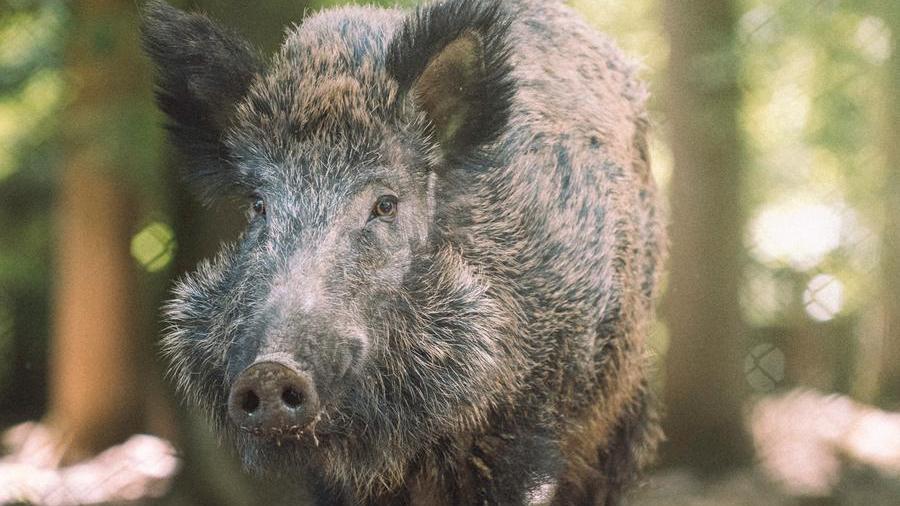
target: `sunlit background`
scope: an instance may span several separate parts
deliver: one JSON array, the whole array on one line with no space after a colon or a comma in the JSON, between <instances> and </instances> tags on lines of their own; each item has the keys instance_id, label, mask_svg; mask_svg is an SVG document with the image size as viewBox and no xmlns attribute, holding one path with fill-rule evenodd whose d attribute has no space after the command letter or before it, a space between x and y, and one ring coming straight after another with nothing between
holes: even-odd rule
<instances>
[{"instance_id":1,"label":"sunlit background","mask_svg":"<svg viewBox=\"0 0 900 506\"><path fill-rule=\"evenodd\" d=\"M633 504L792 504L813 499L829 504L900 504L900 55L900 7L888 0L572 0L568 3L640 61L651 93L653 169L672 209L672 271L651 340L656 388L667 406L669 442ZM162 504L254 504L268 488L240 474L229 453L219 451L201 419L174 400L157 355L158 308L172 279L209 254L240 225L240 214L227 206L204 209L195 204L175 176L178 159L166 145L152 101L152 74L137 45L135 1L0 0L0 430L7 430L0 456L0 503L23 501L51 504L154 499ZM173 4L204 9L270 52L288 23L300 21L305 10L344 2L200 0ZM689 335L684 330L718 312L727 323L720 332ZM718 165L703 157L705 148L718 149L717 130L731 132ZM679 296L706 282L724 290L694 302ZM696 194L713 220L691 218L688 189ZM109 490L91 485L91 476L121 477ZM695 139L681 134L694 117L701 127ZM695 33L677 29L689 21L699 27Z\"/></svg>"}]
</instances>

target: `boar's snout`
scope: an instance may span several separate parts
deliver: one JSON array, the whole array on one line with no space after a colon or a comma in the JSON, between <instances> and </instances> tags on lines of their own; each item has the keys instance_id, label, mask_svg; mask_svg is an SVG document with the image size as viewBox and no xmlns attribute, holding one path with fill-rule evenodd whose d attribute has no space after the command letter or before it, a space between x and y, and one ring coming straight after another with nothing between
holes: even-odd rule
<instances>
[{"instance_id":1,"label":"boar's snout","mask_svg":"<svg viewBox=\"0 0 900 506\"><path fill-rule=\"evenodd\" d=\"M277 437L300 433L314 421L319 409L318 397L313 380L309 375L287 364L270 361L252 363L238 375L231 388L228 403L228 412L233 422L242 430L262 436Z\"/></svg>"}]
</instances>

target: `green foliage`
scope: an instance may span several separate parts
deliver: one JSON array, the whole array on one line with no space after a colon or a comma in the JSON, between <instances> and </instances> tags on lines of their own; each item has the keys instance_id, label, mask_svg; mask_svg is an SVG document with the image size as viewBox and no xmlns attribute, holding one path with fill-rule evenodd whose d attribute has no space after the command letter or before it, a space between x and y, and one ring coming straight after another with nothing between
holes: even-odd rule
<instances>
[{"instance_id":1,"label":"green foliage","mask_svg":"<svg viewBox=\"0 0 900 506\"><path fill-rule=\"evenodd\" d=\"M39 150L47 144L55 125L54 120L61 106L63 91L63 85L59 70L61 46L66 16L62 1L28 2L30 7L4 12L0 20L0 61L0 183L22 167L28 153Z\"/></svg>"},{"instance_id":2,"label":"green foliage","mask_svg":"<svg viewBox=\"0 0 900 506\"><path fill-rule=\"evenodd\" d=\"M60 44L59 40L67 19L63 1L31 1L29 2L15 2L20 6L0 10L0 40L5 41L0 47L0 93L6 94L26 80L37 70L44 68L49 64L58 61Z\"/></svg>"},{"instance_id":3,"label":"green foliage","mask_svg":"<svg viewBox=\"0 0 900 506\"><path fill-rule=\"evenodd\" d=\"M6 205L0 208L0 290L22 289L46 281L45 251L49 235L47 210L31 204L46 202L55 149L52 143L64 94L64 86L60 69L60 57L67 17L62 1L21 1L5 7L0 13L0 93L0 197ZM30 192L35 201L28 202L22 192Z\"/></svg>"},{"instance_id":4,"label":"green foliage","mask_svg":"<svg viewBox=\"0 0 900 506\"><path fill-rule=\"evenodd\" d=\"M741 2L737 48L722 53L707 69L739 64L743 105L741 119L746 152L744 201L740 202L750 220L746 236L747 268L743 274L742 303L744 316L757 338L753 345L765 345L774 339L768 329L828 325L843 330L838 338L865 346L865 339L872 340L861 325L869 318L880 280L878 276L878 238L884 229L879 192L883 174L881 119L888 92L884 85L885 66L892 49L890 23L879 17L878 1L834 1L746 0ZM572 0L568 2L644 65L643 76L649 81L652 94L650 105L655 134L650 146L657 178L665 189L671 172L671 155L666 134L667 122L662 108L668 51L663 31L659 0ZM650 345L663 356L667 347L665 324L655 327ZM810 291L810 283L833 278L826 290ZM708 79L708 71L698 69L698 78ZM826 318L824 324L812 315Z\"/></svg>"},{"instance_id":5,"label":"green foliage","mask_svg":"<svg viewBox=\"0 0 900 506\"><path fill-rule=\"evenodd\" d=\"M830 339L855 344L870 337L860 332L860 323L871 317L870 309L880 281L877 275L877 239L883 225L873 210L877 208L880 171L880 113L886 92L881 79L891 48L889 26L859 2L803 2L748 0L740 22L743 65L743 127L748 148L745 205L751 219L746 241L750 259L745 274L744 308L748 321L759 329L772 325L781 326L788 333L801 332L804 327L825 325L834 330L820 332L824 347ZM836 382L853 368L855 346L850 346L847 360L834 373ZM852 387L843 380L841 389Z\"/></svg>"},{"instance_id":6,"label":"green foliage","mask_svg":"<svg viewBox=\"0 0 900 506\"><path fill-rule=\"evenodd\" d=\"M51 276L50 244L52 227L52 192L54 168L58 160L58 147L55 142L59 113L64 103L65 85L61 71L62 50L69 17L63 0L20 0L0 2L0 137L0 400L0 411L13 412L5 400L24 397L15 391L15 385L40 384L32 376L12 377L14 369L43 363L44 346L48 325L42 309L30 307L36 301L47 300ZM42 392L27 392L31 407L41 404ZM33 409L19 404L15 410Z\"/></svg>"}]
</instances>

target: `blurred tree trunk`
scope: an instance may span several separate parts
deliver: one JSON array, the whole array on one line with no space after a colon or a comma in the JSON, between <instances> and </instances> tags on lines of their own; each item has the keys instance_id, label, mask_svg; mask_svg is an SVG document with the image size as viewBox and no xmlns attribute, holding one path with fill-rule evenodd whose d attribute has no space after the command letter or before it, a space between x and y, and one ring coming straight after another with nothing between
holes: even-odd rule
<instances>
[{"instance_id":1,"label":"blurred tree trunk","mask_svg":"<svg viewBox=\"0 0 900 506\"><path fill-rule=\"evenodd\" d=\"M886 121L884 125L885 169L884 202L885 210L881 257L882 271L882 301L884 314L884 330L880 385L882 404L895 409L900 403L900 144L897 139L900 128L900 2L882 2L885 19L892 32L893 51L887 65L886 93L888 102Z\"/></svg>"},{"instance_id":2,"label":"blurred tree trunk","mask_svg":"<svg viewBox=\"0 0 900 506\"><path fill-rule=\"evenodd\" d=\"M731 0L666 0L664 14L671 52L668 73L668 127L672 142L674 169L671 185L671 257L668 293L662 307L671 337L666 366L665 385L667 443L662 452L669 463L689 466L701 471L715 471L742 463L750 453L743 428L741 407L744 379L742 371L746 332L741 320L738 293L744 266L742 242L745 219L741 208L742 154L737 116L739 111L738 56L735 47L735 6Z\"/></svg>"},{"instance_id":3,"label":"blurred tree trunk","mask_svg":"<svg viewBox=\"0 0 900 506\"><path fill-rule=\"evenodd\" d=\"M67 445L67 461L93 454L141 429L145 355L140 344L137 273L128 249L136 218L136 194L128 179L127 150L149 149L147 146L123 146L122 131L134 127L130 110L145 97L136 93L146 76L138 55L134 2L122 0L72 2L72 29L66 57L66 76L73 92L62 123L65 158L57 211L57 270L54 306L54 331L51 354L49 422L61 433Z\"/></svg>"},{"instance_id":4,"label":"blurred tree trunk","mask_svg":"<svg viewBox=\"0 0 900 506\"><path fill-rule=\"evenodd\" d=\"M128 239L133 224L130 200L116 180L96 171L97 160L87 156L83 158L73 153L70 157L63 182L58 224L58 270L55 306L55 329L52 354L50 413L52 423L64 435L70 457L76 459L92 454L122 439L140 427L140 365L134 344L135 323L131 299L136 292L136 284L128 249Z\"/></svg>"}]
</instances>

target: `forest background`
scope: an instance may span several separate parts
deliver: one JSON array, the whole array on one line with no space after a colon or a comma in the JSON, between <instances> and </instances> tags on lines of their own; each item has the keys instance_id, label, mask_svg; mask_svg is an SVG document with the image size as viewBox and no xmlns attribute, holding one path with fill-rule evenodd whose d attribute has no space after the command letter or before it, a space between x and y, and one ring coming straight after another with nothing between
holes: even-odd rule
<instances>
[{"instance_id":1,"label":"forest background","mask_svg":"<svg viewBox=\"0 0 900 506\"><path fill-rule=\"evenodd\" d=\"M665 403L667 436L658 465L637 501L649 504L669 486L687 504L732 485L751 497L772 483L780 501L815 499L844 504L900 497L900 140L900 2L888 0L572 0L568 3L640 61L651 90L653 168L670 210L671 260L651 344L655 367L654 386ZM43 420L59 437L57 466L83 462L136 433L151 433L174 442L184 463L176 481L157 500L167 504L252 504L264 486L241 474L229 453L219 450L203 419L176 401L158 355L159 307L174 279L238 234L242 212L226 205L205 209L193 200L177 177L178 157L166 143L152 95L152 71L138 44L138 3L132 0L0 0L0 430L31 420ZM203 11L240 32L267 54L277 49L285 28L316 9L348 2L304 0L196 0L171 3ZM810 446L786 450L796 474L777 465L790 429L810 436ZM798 468L810 465L809 448L824 452L839 464L829 472ZM852 429L870 414L885 422Z\"/></svg>"}]
</instances>

